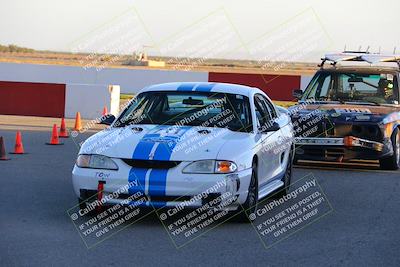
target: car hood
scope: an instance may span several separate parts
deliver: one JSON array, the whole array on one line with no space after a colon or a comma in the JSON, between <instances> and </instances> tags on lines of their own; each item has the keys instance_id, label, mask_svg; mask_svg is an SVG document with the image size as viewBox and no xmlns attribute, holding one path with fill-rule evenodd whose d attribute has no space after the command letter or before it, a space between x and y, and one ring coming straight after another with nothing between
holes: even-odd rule
<instances>
[{"instance_id":1,"label":"car hood","mask_svg":"<svg viewBox=\"0 0 400 267\"><path fill-rule=\"evenodd\" d=\"M230 140L236 140L244 137L246 133L234 132L224 128L197 127L183 126L157 125L131 125L126 127L114 128L109 128L94 135L85 141L80 150L80 154L99 154L115 158L121 158L143 160L160 160L189 161L205 159L218 159L218 154L221 148Z\"/></svg>"},{"instance_id":2,"label":"car hood","mask_svg":"<svg viewBox=\"0 0 400 267\"><path fill-rule=\"evenodd\" d=\"M315 109L331 111L338 113L359 114L384 115L395 111L399 111L400 109L400 108L396 107L388 106L375 106L363 105L341 104L315 104L311 105L307 105L306 110L315 110Z\"/></svg>"},{"instance_id":3,"label":"car hood","mask_svg":"<svg viewBox=\"0 0 400 267\"><path fill-rule=\"evenodd\" d=\"M388 106L357 105L351 104L311 104L303 105L299 104L290 108L291 113L294 118L306 115L316 111L320 111L333 121L343 121L347 122L354 121L366 121L377 122L381 121L392 114L400 112L400 107Z\"/></svg>"}]
</instances>

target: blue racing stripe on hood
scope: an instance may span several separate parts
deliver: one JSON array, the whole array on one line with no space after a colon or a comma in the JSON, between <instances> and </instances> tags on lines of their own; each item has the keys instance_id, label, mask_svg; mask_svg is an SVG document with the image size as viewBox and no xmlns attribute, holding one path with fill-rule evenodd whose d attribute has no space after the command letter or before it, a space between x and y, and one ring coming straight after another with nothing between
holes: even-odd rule
<instances>
[{"instance_id":1,"label":"blue racing stripe on hood","mask_svg":"<svg viewBox=\"0 0 400 267\"><path fill-rule=\"evenodd\" d=\"M161 135L152 132L157 129L156 127L149 132L149 133L145 134L136 146L132 155L132 159L144 160L148 160L152 149L154 145L154 142L151 142L151 138L156 138ZM132 167L129 173L128 182L131 183L136 180L139 184L136 186L131 186L127 191L131 194L138 192L145 194L146 175L149 169L143 168Z\"/></svg>"},{"instance_id":2,"label":"blue racing stripe on hood","mask_svg":"<svg viewBox=\"0 0 400 267\"><path fill-rule=\"evenodd\" d=\"M173 135L171 136L167 135L159 138L163 141L159 143L159 144L155 152L153 160L162 160L166 161L170 160L170 158L175 147L179 141L182 136L191 128L190 126L186 126L184 127L180 127L179 130L179 134Z\"/></svg>"},{"instance_id":3,"label":"blue racing stripe on hood","mask_svg":"<svg viewBox=\"0 0 400 267\"><path fill-rule=\"evenodd\" d=\"M154 160L169 161L171 157L173 151L179 140L191 127L179 127L179 133L175 135L171 136L163 136L164 142L159 143L154 155ZM149 179L149 195L165 196L167 180L168 169L153 169L150 174Z\"/></svg>"},{"instance_id":4,"label":"blue racing stripe on hood","mask_svg":"<svg viewBox=\"0 0 400 267\"><path fill-rule=\"evenodd\" d=\"M133 159L146 160L149 158L149 155L155 143L143 141L139 142L133 154Z\"/></svg>"},{"instance_id":5,"label":"blue racing stripe on hood","mask_svg":"<svg viewBox=\"0 0 400 267\"><path fill-rule=\"evenodd\" d=\"M144 135L135 148L132 157L133 159L144 160L162 160L166 161L170 160L173 151L180 139L191 127L187 126L179 127L167 125L161 125L156 127L150 132L148 134ZM132 194L139 191L150 196L166 196L166 189L168 169L152 169L132 167L129 174L129 183L136 179L140 185L129 188L129 193ZM148 192L146 192L146 174L148 177ZM157 202L157 206L161 207L166 205L162 202ZM150 155L153 149L155 149L154 156L150 159L151 155ZM166 131L164 135L161 135L162 131Z\"/></svg>"},{"instance_id":6,"label":"blue racing stripe on hood","mask_svg":"<svg viewBox=\"0 0 400 267\"><path fill-rule=\"evenodd\" d=\"M150 133L145 134L136 146L134 151L133 154L132 159L144 160L148 160L149 158L150 153L155 143L154 143L153 139L155 138L159 138L161 134L152 132L159 130L159 127L155 127Z\"/></svg>"}]
</instances>

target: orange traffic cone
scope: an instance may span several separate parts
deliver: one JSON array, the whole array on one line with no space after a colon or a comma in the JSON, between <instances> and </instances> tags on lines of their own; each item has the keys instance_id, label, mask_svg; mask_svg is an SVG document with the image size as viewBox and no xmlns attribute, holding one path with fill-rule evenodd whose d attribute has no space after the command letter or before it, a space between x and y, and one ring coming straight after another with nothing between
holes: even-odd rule
<instances>
[{"instance_id":1,"label":"orange traffic cone","mask_svg":"<svg viewBox=\"0 0 400 267\"><path fill-rule=\"evenodd\" d=\"M104 106L102 113L102 116L104 116L108 114L108 111L107 106Z\"/></svg>"},{"instance_id":2,"label":"orange traffic cone","mask_svg":"<svg viewBox=\"0 0 400 267\"><path fill-rule=\"evenodd\" d=\"M68 133L66 129L65 120L66 119L62 118L61 123L59 134L59 137L62 138L67 138L69 137Z\"/></svg>"},{"instance_id":3,"label":"orange traffic cone","mask_svg":"<svg viewBox=\"0 0 400 267\"><path fill-rule=\"evenodd\" d=\"M22 140L21 132L19 131L17 131L16 134L16 139L15 143L14 152L9 153L11 154L25 154L24 151Z\"/></svg>"},{"instance_id":4,"label":"orange traffic cone","mask_svg":"<svg viewBox=\"0 0 400 267\"><path fill-rule=\"evenodd\" d=\"M48 145L63 145L63 143L60 143L59 140L58 136L57 125L55 124L54 123L53 127L51 139L49 143L45 143Z\"/></svg>"},{"instance_id":5,"label":"orange traffic cone","mask_svg":"<svg viewBox=\"0 0 400 267\"><path fill-rule=\"evenodd\" d=\"M10 159L6 157L5 146L4 142L3 137L0 137L0 160L10 160Z\"/></svg>"},{"instance_id":6,"label":"orange traffic cone","mask_svg":"<svg viewBox=\"0 0 400 267\"><path fill-rule=\"evenodd\" d=\"M82 128L81 117L80 112L77 112L76 114L75 125L74 129L75 131L79 131L83 129Z\"/></svg>"}]
</instances>

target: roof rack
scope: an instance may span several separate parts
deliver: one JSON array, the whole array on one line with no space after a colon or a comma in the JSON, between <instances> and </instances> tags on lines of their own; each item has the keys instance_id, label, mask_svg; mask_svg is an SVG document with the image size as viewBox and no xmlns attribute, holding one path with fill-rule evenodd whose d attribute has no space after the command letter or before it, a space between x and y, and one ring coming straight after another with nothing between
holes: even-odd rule
<instances>
[{"instance_id":1,"label":"roof rack","mask_svg":"<svg viewBox=\"0 0 400 267\"><path fill-rule=\"evenodd\" d=\"M400 71L400 55L390 55L372 54L367 51L361 52L357 51L345 51L341 53L326 54L324 58L321 58L322 62L318 65L322 70L326 61L331 62L331 65L334 66L339 62L349 61L366 62L370 64L373 64L385 62L397 63Z\"/></svg>"}]
</instances>

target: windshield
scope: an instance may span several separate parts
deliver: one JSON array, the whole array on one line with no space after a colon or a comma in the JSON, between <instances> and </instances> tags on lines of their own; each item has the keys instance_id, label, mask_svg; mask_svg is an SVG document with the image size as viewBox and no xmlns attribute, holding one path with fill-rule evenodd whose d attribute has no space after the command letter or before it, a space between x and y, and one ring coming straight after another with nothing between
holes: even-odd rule
<instances>
[{"instance_id":1,"label":"windshield","mask_svg":"<svg viewBox=\"0 0 400 267\"><path fill-rule=\"evenodd\" d=\"M233 131L237 131L248 132L252 131L251 116L249 101L247 97L242 95L207 92L190 92L168 91L159 91L155 92L144 92L138 95L123 112L116 123L114 127L121 127L130 124L134 124L181 125L227 128Z\"/></svg>"},{"instance_id":2,"label":"windshield","mask_svg":"<svg viewBox=\"0 0 400 267\"><path fill-rule=\"evenodd\" d=\"M399 104L399 93L397 83L397 79L395 75L387 73L370 74L356 73L352 73L326 72L322 71L317 73L313 78L306 89L302 100L311 99L313 98L318 101L332 101L365 103L386 104Z\"/></svg>"}]
</instances>

